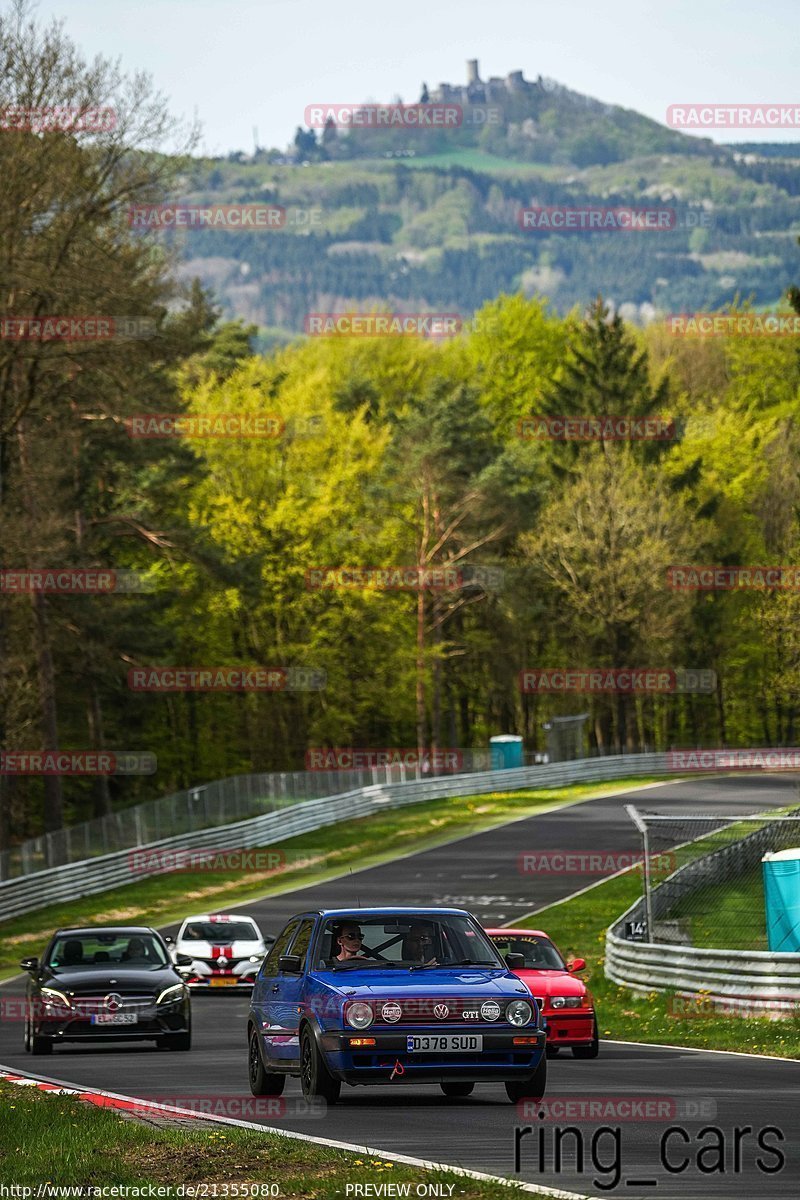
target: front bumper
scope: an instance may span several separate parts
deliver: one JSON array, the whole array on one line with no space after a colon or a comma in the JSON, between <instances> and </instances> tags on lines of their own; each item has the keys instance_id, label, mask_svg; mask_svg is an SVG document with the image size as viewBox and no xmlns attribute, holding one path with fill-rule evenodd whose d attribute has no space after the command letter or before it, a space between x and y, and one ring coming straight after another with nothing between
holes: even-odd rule
<instances>
[{"instance_id":1,"label":"front bumper","mask_svg":"<svg viewBox=\"0 0 800 1200\"><path fill-rule=\"evenodd\" d=\"M546 1010L543 1014L547 1024L547 1041L549 1045L569 1047L588 1044L593 1040L595 1027L595 1014L593 1009L575 1010L559 1009L557 1010Z\"/></svg>"},{"instance_id":2,"label":"front bumper","mask_svg":"<svg viewBox=\"0 0 800 1200\"><path fill-rule=\"evenodd\" d=\"M77 1041L90 1042L153 1040L168 1034L190 1032L190 1014L178 1007L172 1011L142 1013L135 1024L123 1025L92 1024L87 1017L53 1016L43 1017L35 1026L34 1031L37 1036L48 1038L55 1042Z\"/></svg>"},{"instance_id":3,"label":"front bumper","mask_svg":"<svg viewBox=\"0 0 800 1200\"><path fill-rule=\"evenodd\" d=\"M386 1031L369 1028L363 1031L323 1031L320 1036L320 1045L330 1071L335 1077L352 1084L449 1082L475 1080L502 1082L527 1078L536 1069L545 1049L546 1030L532 1027L495 1029L466 1026L431 1027L415 1025ZM469 1035L479 1033L483 1039L481 1051L449 1053L408 1051L407 1039L411 1035L436 1035L444 1032ZM373 1046L351 1046L351 1040L365 1037L374 1038ZM514 1038L536 1039L534 1044L514 1044Z\"/></svg>"},{"instance_id":4,"label":"front bumper","mask_svg":"<svg viewBox=\"0 0 800 1200\"><path fill-rule=\"evenodd\" d=\"M244 977L229 976L223 977L219 976L193 977L187 980L186 984L190 991L217 991L221 992L230 991L252 991L255 980L255 975ZM225 982L220 984L210 982L217 978L224 978Z\"/></svg>"}]
</instances>

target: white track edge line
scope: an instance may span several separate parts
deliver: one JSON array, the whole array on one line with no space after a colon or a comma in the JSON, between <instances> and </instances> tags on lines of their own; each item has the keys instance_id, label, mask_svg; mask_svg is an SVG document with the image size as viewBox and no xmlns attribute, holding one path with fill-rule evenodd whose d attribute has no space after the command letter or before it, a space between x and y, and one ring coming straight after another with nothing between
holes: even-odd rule
<instances>
[{"instance_id":1,"label":"white track edge line","mask_svg":"<svg viewBox=\"0 0 800 1200\"><path fill-rule=\"evenodd\" d=\"M754 1052L735 1051L683 1045L675 1045L666 1043L648 1042L634 1042L602 1037L600 1040L609 1044L626 1045L642 1048L651 1047L699 1053L725 1055L735 1057L742 1057L773 1062L785 1062L800 1066L800 1059L774 1055L762 1054Z\"/></svg>"}]
</instances>

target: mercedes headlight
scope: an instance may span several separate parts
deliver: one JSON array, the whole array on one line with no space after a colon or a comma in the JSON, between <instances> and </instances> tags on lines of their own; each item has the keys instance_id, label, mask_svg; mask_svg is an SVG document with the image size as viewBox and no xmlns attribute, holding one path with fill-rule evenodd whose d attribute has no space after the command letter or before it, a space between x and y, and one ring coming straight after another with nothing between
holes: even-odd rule
<instances>
[{"instance_id":1,"label":"mercedes headlight","mask_svg":"<svg viewBox=\"0 0 800 1200\"><path fill-rule=\"evenodd\" d=\"M65 994L55 989L45 987L41 989L41 998L46 1007L62 1007L71 1008L71 1003Z\"/></svg>"},{"instance_id":2,"label":"mercedes headlight","mask_svg":"<svg viewBox=\"0 0 800 1200\"><path fill-rule=\"evenodd\" d=\"M156 1001L157 1005L176 1003L183 999L184 993L184 987L181 983L170 987L161 992Z\"/></svg>"},{"instance_id":3,"label":"mercedes headlight","mask_svg":"<svg viewBox=\"0 0 800 1200\"><path fill-rule=\"evenodd\" d=\"M506 1019L513 1025L519 1027L529 1024L533 1016L533 1010L531 1004L524 1000L514 1000L506 1007Z\"/></svg>"},{"instance_id":4,"label":"mercedes headlight","mask_svg":"<svg viewBox=\"0 0 800 1200\"><path fill-rule=\"evenodd\" d=\"M370 1026L374 1019L373 1011L370 1005L364 1002L356 1001L348 1004L345 1016L346 1023L356 1029L364 1029Z\"/></svg>"}]
</instances>

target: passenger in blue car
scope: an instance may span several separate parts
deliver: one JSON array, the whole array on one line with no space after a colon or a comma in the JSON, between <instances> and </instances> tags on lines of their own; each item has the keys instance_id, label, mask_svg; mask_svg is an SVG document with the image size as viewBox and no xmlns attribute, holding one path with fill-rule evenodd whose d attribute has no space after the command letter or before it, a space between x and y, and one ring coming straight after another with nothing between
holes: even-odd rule
<instances>
[{"instance_id":1,"label":"passenger in blue car","mask_svg":"<svg viewBox=\"0 0 800 1200\"><path fill-rule=\"evenodd\" d=\"M439 966L436 956L430 955L434 945L431 927L420 923L412 925L402 944L402 960L427 966Z\"/></svg>"}]
</instances>

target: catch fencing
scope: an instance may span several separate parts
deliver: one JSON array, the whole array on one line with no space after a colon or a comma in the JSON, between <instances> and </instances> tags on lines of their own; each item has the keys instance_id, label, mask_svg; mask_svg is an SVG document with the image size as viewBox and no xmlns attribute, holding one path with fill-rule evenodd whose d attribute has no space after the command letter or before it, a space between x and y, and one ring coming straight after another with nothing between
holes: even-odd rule
<instances>
[{"instance_id":1,"label":"catch fencing","mask_svg":"<svg viewBox=\"0 0 800 1200\"><path fill-rule=\"evenodd\" d=\"M703 994L708 1001L722 1005L737 1002L753 1013L787 1010L800 1002L800 954L768 951L761 867L762 855L800 844L800 809L721 816L644 814L627 805L629 813L642 834L644 850L644 894L606 931L605 975L614 982L640 992L674 989L680 994ZM672 868L666 879L657 883L658 870L667 861Z\"/></svg>"},{"instance_id":2,"label":"catch fencing","mask_svg":"<svg viewBox=\"0 0 800 1200\"><path fill-rule=\"evenodd\" d=\"M151 872L134 862L132 850L137 847L154 852L208 847L213 833L213 847L218 850L263 847L343 821L367 816L380 811L442 798L512 791L532 787L540 788L665 773L665 754L657 753L611 756L560 763L407 781L372 784L302 801L292 799L282 806L248 819L147 842L143 840L116 852L46 869L0 883L0 921L50 904L93 894L139 880L157 872L155 866Z\"/></svg>"}]
</instances>

